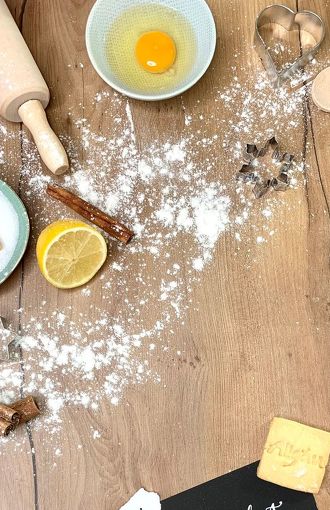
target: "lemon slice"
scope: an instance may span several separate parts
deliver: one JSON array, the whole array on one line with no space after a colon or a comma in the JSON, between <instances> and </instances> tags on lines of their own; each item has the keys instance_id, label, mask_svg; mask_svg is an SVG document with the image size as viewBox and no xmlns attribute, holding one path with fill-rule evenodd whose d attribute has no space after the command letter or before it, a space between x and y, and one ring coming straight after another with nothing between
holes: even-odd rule
<instances>
[{"instance_id":1,"label":"lemon slice","mask_svg":"<svg viewBox=\"0 0 330 510\"><path fill-rule=\"evenodd\" d=\"M43 275L50 283L56 287L64 289L74 288L82 285L88 282L94 276L104 263L107 255L107 245L102 235L94 228L83 222L74 220L60 220L51 224L40 233L36 248L38 263L41 271Z\"/></svg>"}]
</instances>

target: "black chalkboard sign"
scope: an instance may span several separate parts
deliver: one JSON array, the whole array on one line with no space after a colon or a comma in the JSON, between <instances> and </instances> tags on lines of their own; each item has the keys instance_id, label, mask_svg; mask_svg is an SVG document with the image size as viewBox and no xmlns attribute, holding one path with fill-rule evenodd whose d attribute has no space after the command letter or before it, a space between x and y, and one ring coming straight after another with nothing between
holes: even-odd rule
<instances>
[{"instance_id":1,"label":"black chalkboard sign","mask_svg":"<svg viewBox=\"0 0 330 510\"><path fill-rule=\"evenodd\" d=\"M163 501L161 505L162 510L317 510L315 500L312 495L287 489L259 479L256 474L258 462L252 464L210 481Z\"/></svg>"}]
</instances>

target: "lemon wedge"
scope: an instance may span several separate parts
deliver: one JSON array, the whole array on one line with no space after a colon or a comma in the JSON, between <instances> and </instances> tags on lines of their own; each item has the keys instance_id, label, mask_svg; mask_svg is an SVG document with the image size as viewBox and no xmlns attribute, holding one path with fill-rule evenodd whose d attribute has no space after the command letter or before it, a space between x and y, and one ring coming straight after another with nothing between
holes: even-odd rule
<instances>
[{"instance_id":1,"label":"lemon wedge","mask_svg":"<svg viewBox=\"0 0 330 510\"><path fill-rule=\"evenodd\" d=\"M36 250L38 262L41 272L48 282L58 288L67 289L78 287L88 282L98 271L106 260L107 252L107 245L102 235L94 228L83 222L74 220L60 220L51 224L42 231L38 239Z\"/></svg>"}]
</instances>

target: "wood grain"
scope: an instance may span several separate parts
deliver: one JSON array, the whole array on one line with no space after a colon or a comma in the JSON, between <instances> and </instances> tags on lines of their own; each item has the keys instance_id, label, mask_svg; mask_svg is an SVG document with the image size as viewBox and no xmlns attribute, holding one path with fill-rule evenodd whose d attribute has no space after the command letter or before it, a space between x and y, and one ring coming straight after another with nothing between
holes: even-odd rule
<instances>
[{"instance_id":1,"label":"wood grain","mask_svg":"<svg viewBox=\"0 0 330 510\"><path fill-rule=\"evenodd\" d=\"M176 324L170 340L175 350L185 352L182 358L170 359L165 355L154 361L154 369L161 375L162 385L151 383L127 389L124 404L115 408L105 401L97 414L84 409L68 408L63 415L64 428L56 439L63 454L55 460L46 433L42 428L21 430L21 449L15 450L16 440L1 446L0 510L117 509L140 487L158 491L163 498L259 459L270 421L277 414L326 429L329 425L330 226L330 148L329 144L330 116L317 110L307 96L299 124L289 135L290 150L304 155L309 166L306 186L285 194L285 205L271 221L277 234L264 251L254 242L238 252L233 235L222 238L218 245L215 259L190 297L193 301L184 324ZM90 99L101 89L111 93L90 65L84 45L84 28L93 0L10 0L9 4L51 90L52 99L47 113L54 131L79 139L80 132L68 113L87 118L95 132L108 133L115 129L113 116L104 114L105 105L95 107ZM260 64L250 45L256 14L268 4L267 0L242 1L238 0L209 0L218 27L218 47L211 69L201 81L181 98L157 104L130 101L139 149L147 148L150 135L145 126L153 126L153 137L161 142L180 135L185 128L184 111L210 118L215 113L229 118L228 112L214 102L216 91L229 86L229 75L234 53L239 54L237 75L247 81L246 62L257 68ZM62 292L50 287L40 276L34 257L35 239L43 224L44 199L27 195L26 177L20 173L22 149L16 138L5 143L7 166L1 169L1 176L20 193L28 207L34 233L24 262L1 288L0 312L21 330L45 299L50 310L72 305L71 320L78 320L81 313L93 320L94 312L80 292ZM287 0L289 7L314 10L322 15L327 24L327 38L318 58L324 63L329 56L330 7L326 0ZM318 497L319 510L329 510L329 475ZM231 181L234 170L221 153L221 176ZM93 299L102 292L98 279L93 282ZM103 434L98 441L91 440L91 426ZM109 310L115 310L125 305L114 300L107 304ZM247 225L247 236L254 238L255 226ZM204 129L211 134L215 128L210 121ZM184 245L178 244L178 252L184 260ZM82 149L79 157L82 164L87 156ZM21 126L7 126L13 132L20 130ZM22 307L26 310L23 315L15 311ZM203 153L196 162L203 165ZM134 295L134 279L130 292ZM30 292L37 284L38 292Z\"/></svg>"}]
</instances>

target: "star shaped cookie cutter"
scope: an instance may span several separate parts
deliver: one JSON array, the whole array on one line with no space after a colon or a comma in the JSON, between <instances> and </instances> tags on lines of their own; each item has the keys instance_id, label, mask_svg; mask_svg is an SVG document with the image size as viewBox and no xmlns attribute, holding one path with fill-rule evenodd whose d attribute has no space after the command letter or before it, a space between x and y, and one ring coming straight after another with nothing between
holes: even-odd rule
<instances>
[{"instance_id":1,"label":"star shaped cookie cutter","mask_svg":"<svg viewBox=\"0 0 330 510\"><path fill-rule=\"evenodd\" d=\"M295 156L284 151L284 153L280 152L279 145L275 137L273 137L266 142L266 144L259 150L255 144L247 144L244 158L246 162L241 168L237 176L238 179L246 183L254 183L253 192L256 198L260 198L267 194L272 189L276 191L285 191L290 187L289 172ZM268 153L269 149L273 149L272 159L278 163L282 163L279 173L277 176L270 179L262 179L258 173L256 161Z\"/></svg>"},{"instance_id":2,"label":"star shaped cookie cutter","mask_svg":"<svg viewBox=\"0 0 330 510\"><path fill-rule=\"evenodd\" d=\"M10 330L5 327L5 319L0 316L0 341L6 340L7 346L7 359L0 358L0 365L4 363L16 362L20 362L20 347L21 337L17 334Z\"/></svg>"}]
</instances>

